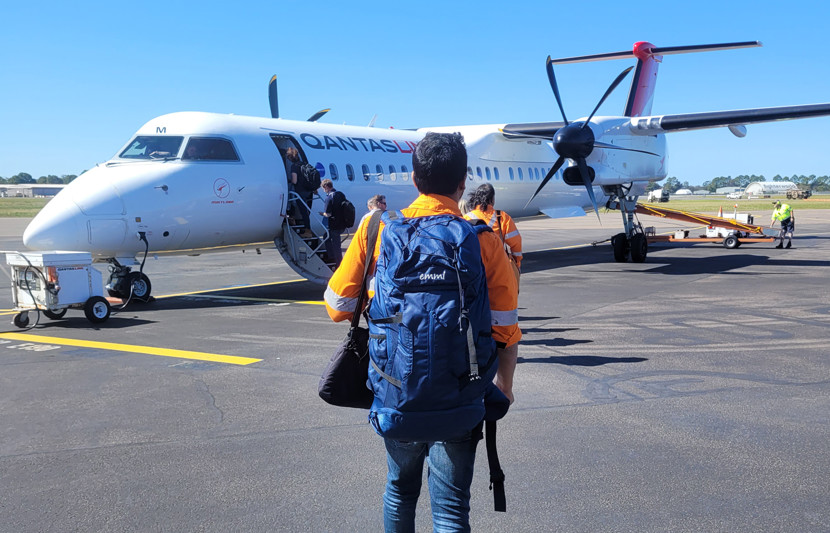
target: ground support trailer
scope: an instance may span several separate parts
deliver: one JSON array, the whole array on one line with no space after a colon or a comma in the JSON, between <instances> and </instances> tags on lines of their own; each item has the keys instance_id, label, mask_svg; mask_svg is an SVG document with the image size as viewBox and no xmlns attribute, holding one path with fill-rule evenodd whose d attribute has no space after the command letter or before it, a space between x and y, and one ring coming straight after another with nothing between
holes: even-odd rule
<instances>
[{"instance_id":1,"label":"ground support trailer","mask_svg":"<svg viewBox=\"0 0 830 533\"><path fill-rule=\"evenodd\" d=\"M743 244L772 243L779 232L771 228L755 225L752 215L735 213L732 217L714 216L684 211L646 204L637 204L635 211L637 213L697 224L705 225L705 233L696 237L689 234L694 230L680 230L671 235L658 235L650 234L646 235L648 242L721 243L725 248L732 249L737 248Z\"/></svg>"},{"instance_id":2,"label":"ground support trailer","mask_svg":"<svg viewBox=\"0 0 830 533\"><path fill-rule=\"evenodd\" d=\"M48 252L6 252L7 264L11 266L12 289L15 314L13 324L21 329L29 325L29 315L31 311L41 312L48 318L54 320L62 318L69 308L78 308L83 310L88 320L93 323L101 323L109 318L111 311L110 303L103 296L102 274L93 267L91 254L84 252L52 251Z\"/></svg>"}]
</instances>

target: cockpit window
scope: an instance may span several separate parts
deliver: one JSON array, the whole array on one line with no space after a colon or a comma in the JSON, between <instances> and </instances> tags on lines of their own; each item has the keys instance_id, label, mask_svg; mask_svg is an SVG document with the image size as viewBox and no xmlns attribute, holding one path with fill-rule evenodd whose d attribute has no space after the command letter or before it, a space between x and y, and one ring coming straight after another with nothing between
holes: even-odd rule
<instances>
[{"instance_id":1,"label":"cockpit window","mask_svg":"<svg viewBox=\"0 0 830 533\"><path fill-rule=\"evenodd\" d=\"M182 157L183 160L200 160L223 161L239 161L239 158L230 140L219 138L191 137L188 142Z\"/></svg>"},{"instance_id":2,"label":"cockpit window","mask_svg":"<svg viewBox=\"0 0 830 533\"><path fill-rule=\"evenodd\" d=\"M123 152L119 156L120 158L133 159L160 159L173 157L177 156L181 145L183 141L183 137L179 136L137 136Z\"/></svg>"}]
</instances>

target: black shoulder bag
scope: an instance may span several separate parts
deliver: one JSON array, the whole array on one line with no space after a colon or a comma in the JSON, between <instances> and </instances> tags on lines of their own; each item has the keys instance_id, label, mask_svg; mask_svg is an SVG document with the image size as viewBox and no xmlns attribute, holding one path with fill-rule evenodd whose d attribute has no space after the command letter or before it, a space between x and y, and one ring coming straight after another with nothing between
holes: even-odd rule
<instances>
[{"instance_id":1,"label":"black shoulder bag","mask_svg":"<svg viewBox=\"0 0 830 533\"><path fill-rule=\"evenodd\" d=\"M376 211L370 218L367 228L368 237L365 264L362 283L351 322L351 327L346 337L332 356L330 361L322 375L318 387L318 395L328 403L336 406L369 409L375 397L373 391L367 386L369 358L368 346L369 336L369 329L358 326L365 299L368 273L374 254L382 211Z\"/></svg>"}]
</instances>

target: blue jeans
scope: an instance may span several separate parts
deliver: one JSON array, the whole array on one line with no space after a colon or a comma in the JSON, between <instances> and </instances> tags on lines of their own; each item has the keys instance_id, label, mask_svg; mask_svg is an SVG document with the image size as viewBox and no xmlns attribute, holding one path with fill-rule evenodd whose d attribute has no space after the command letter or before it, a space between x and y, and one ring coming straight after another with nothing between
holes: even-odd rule
<instances>
[{"instance_id":1,"label":"blue jeans","mask_svg":"<svg viewBox=\"0 0 830 533\"><path fill-rule=\"evenodd\" d=\"M481 437L480 427L457 440L443 442L408 442L385 439L388 468L386 490L383 497L384 505L384 526L386 532L415 533L415 511L421 487L424 459L428 465L428 485L431 503L434 532L469 532L470 488L473 476L476 447Z\"/></svg>"}]
</instances>

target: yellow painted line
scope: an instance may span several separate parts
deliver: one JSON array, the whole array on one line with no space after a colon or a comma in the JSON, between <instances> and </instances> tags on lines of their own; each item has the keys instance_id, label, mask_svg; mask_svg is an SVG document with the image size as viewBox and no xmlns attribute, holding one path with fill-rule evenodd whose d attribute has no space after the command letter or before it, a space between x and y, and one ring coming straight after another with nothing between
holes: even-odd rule
<instances>
[{"instance_id":1,"label":"yellow painted line","mask_svg":"<svg viewBox=\"0 0 830 533\"><path fill-rule=\"evenodd\" d=\"M261 361L261 359L200 352L132 345L83 340L15 333L0 333L0 338L14 340L90 348L114 351L118 351L184 359L189 359L239 365L246 365Z\"/></svg>"}]
</instances>

